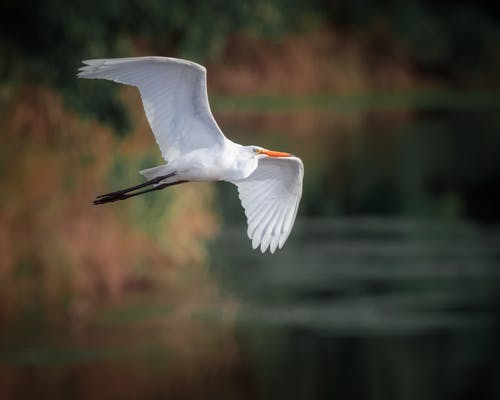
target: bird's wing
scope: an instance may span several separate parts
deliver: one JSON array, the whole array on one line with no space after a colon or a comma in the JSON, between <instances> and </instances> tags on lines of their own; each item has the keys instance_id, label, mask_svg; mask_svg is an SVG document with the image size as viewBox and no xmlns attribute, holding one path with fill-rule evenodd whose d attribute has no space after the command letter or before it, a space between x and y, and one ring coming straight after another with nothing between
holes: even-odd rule
<instances>
[{"instance_id":1,"label":"bird's wing","mask_svg":"<svg viewBox=\"0 0 500 400\"><path fill-rule=\"evenodd\" d=\"M163 158L167 161L171 161L177 158L182 154L200 148L211 148L222 145L225 138L214 119L209 106L206 81L206 69L201 65L185 60L162 57L139 57L136 58L102 59L86 60L82 63L87 64L79 69L78 77L90 79L105 79L138 87L143 103L146 115L162 154Z\"/></svg>"},{"instance_id":2,"label":"bird's wing","mask_svg":"<svg viewBox=\"0 0 500 400\"><path fill-rule=\"evenodd\" d=\"M233 183L237 185L240 199L246 214L248 226L247 234L252 241L252 245L255 250L260 245L261 251L265 252L268 246L272 254L277 247L281 248L290 234L296 216L299 203L302 194L303 164L299 158L293 157L269 157L265 156L259 159L258 166L248 178Z\"/></svg>"}]
</instances>

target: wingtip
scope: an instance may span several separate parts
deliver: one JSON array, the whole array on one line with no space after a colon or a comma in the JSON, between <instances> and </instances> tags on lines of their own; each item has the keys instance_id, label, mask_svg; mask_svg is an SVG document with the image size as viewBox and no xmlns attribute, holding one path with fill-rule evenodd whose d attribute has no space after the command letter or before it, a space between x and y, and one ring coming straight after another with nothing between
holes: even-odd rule
<instances>
[{"instance_id":1,"label":"wingtip","mask_svg":"<svg viewBox=\"0 0 500 400\"><path fill-rule=\"evenodd\" d=\"M91 65L85 65L80 67L79 67L77 71L77 78L88 78L92 77L90 75L94 73L98 68L97 66Z\"/></svg>"},{"instance_id":2,"label":"wingtip","mask_svg":"<svg viewBox=\"0 0 500 400\"><path fill-rule=\"evenodd\" d=\"M85 59L87 60L82 60L82 63L88 66L92 66L101 65L105 63L106 61L106 59ZM84 68L83 66L82 68Z\"/></svg>"},{"instance_id":3,"label":"wingtip","mask_svg":"<svg viewBox=\"0 0 500 400\"><path fill-rule=\"evenodd\" d=\"M271 241L271 242L269 250L270 249L271 254L275 254L274 253L278 245L278 238L274 236L273 237Z\"/></svg>"},{"instance_id":4,"label":"wingtip","mask_svg":"<svg viewBox=\"0 0 500 400\"><path fill-rule=\"evenodd\" d=\"M270 248L271 238L267 233L262 240L261 245L261 249L263 253L269 248Z\"/></svg>"}]
</instances>

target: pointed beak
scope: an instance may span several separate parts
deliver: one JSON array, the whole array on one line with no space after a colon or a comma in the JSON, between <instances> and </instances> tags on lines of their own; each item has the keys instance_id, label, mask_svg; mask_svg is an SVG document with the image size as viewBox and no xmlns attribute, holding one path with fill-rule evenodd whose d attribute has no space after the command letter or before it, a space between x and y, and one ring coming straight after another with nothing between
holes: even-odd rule
<instances>
[{"instance_id":1,"label":"pointed beak","mask_svg":"<svg viewBox=\"0 0 500 400\"><path fill-rule=\"evenodd\" d=\"M264 149L263 149L259 151L261 152L259 153L264 154L270 157L292 157L293 155L289 153L276 151Z\"/></svg>"}]
</instances>

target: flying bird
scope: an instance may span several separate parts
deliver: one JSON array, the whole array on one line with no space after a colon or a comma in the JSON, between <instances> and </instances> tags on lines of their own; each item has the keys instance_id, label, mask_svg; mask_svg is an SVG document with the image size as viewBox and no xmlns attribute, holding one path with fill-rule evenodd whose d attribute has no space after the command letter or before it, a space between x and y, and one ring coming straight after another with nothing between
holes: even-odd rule
<instances>
[{"instance_id":1,"label":"flying bird","mask_svg":"<svg viewBox=\"0 0 500 400\"><path fill-rule=\"evenodd\" d=\"M139 57L133 58L99 59L85 60L78 73L79 78L109 80L138 87L147 118L166 164L139 171L148 180L141 184L101 195L95 199L94 204L101 204L122 200L145 193L192 181L227 181L237 186L240 199L246 215L248 226L247 233L255 250L259 245L263 254L269 247L270 253L283 246L292 229L302 193L303 163L299 158L289 153L270 150L255 145L243 146L226 138L217 124L211 112L208 99L205 66L186 60L162 57Z\"/></svg>"}]
</instances>

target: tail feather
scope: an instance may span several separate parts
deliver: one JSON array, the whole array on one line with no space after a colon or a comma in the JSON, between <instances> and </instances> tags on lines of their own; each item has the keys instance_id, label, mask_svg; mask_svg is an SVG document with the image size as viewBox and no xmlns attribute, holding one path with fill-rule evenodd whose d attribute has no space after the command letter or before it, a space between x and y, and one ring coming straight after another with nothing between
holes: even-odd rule
<instances>
[{"instance_id":1,"label":"tail feather","mask_svg":"<svg viewBox=\"0 0 500 400\"><path fill-rule=\"evenodd\" d=\"M160 176L166 175L170 173L169 169L167 165L160 165L162 166L151 167L153 168L144 169L138 172L142 175L148 180L150 180Z\"/></svg>"}]
</instances>

